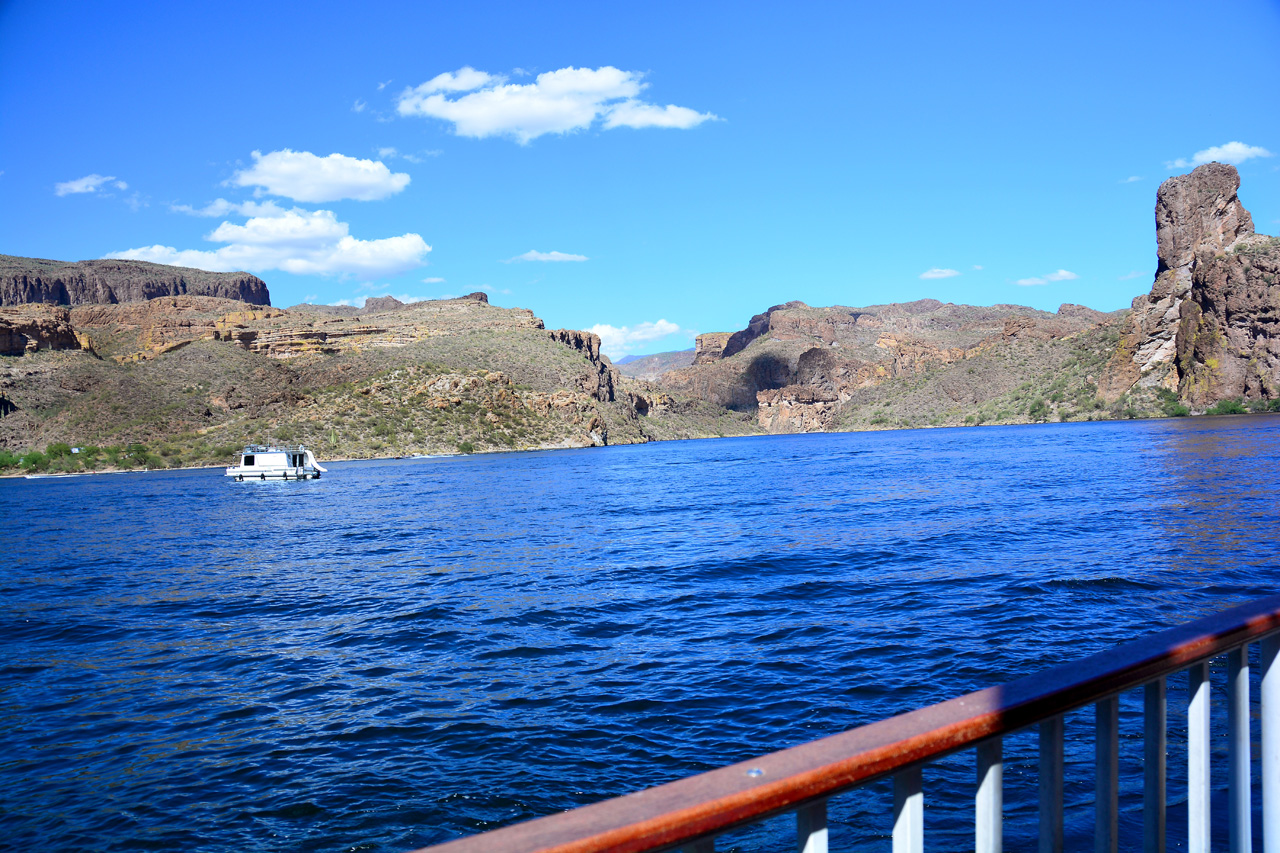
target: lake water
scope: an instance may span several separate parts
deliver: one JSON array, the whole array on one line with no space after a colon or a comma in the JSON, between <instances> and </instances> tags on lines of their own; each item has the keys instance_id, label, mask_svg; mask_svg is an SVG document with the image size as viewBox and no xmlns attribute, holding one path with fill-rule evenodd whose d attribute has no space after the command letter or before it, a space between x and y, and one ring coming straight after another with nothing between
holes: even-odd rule
<instances>
[{"instance_id":1,"label":"lake water","mask_svg":"<svg viewBox=\"0 0 1280 853\"><path fill-rule=\"evenodd\" d=\"M1132 637L1275 592L1280 553L1280 417L1242 417L727 439L599 449L331 465L319 482L232 483L215 470L0 481L0 847L49 850L400 851L586 803L783 748L1095 652ZM972 752L925 770L927 843L939 849L972 849ZM1035 739L1026 735L1006 743L1007 850L1035 849ZM832 842L886 850L892 800L885 782L832 801ZM1069 832L1091 843L1092 714L1069 717ZM784 819L722 839L720 850L786 849L795 828ZM1122 704L1126 785L1140 755L1140 697ZM1177 724L1180 681L1171 679L1170 720ZM1171 758L1170 799L1177 801L1179 765Z\"/></svg>"}]
</instances>

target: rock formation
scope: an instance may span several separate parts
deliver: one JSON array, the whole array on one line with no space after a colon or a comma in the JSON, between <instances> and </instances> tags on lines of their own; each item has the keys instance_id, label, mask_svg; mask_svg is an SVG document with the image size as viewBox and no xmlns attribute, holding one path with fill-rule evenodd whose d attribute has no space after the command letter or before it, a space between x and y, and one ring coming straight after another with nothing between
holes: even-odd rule
<instances>
[{"instance_id":1,"label":"rock formation","mask_svg":"<svg viewBox=\"0 0 1280 853\"><path fill-rule=\"evenodd\" d=\"M1158 190L1156 203L1157 273L1150 293L1137 297L1116 353L1099 385L1100 393L1110 401L1137 387L1175 389L1183 400L1199 408L1227 398L1266 399L1280 396L1280 240L1255 234L1251 216L1238 199L1239 175L1233 166L1212 163L1166 181Z\"/></svg>"},{"instance_id":2,"label":"rock formation","mask_svg":"<svg viewBox=\"0 0 1280 853\"><path fill-rule=\"evenodd\" d=\"M82 343L73 329L69 314L65 308L43 305L34 305L0 309L0 355L9 356L20 355L41 350L77 350L82 348Z\"/></svg>"},{"instance_id":3,"label":"rock formation","mask_svg":"<svg viewBox=\"0 0 1280 853\"><path fill-rule=\"evenodd\" d=\"M593 333L575 330L557 329L549 332L551 339L581 353L588 361L590 368L580 379L580 387L587 393L601 402L614 402L616 394L616 388L620 380L619 374L607 357L600 352L601 338Z\"/></svg>"},{"instance_id":4,"label":"rock formation","mask_svg":"<svg viewBox=\"0 0 1280 853\"><path fill-rule=\"evenodd\" d=\"M72 306L88 304L110 304L143 301L162 296L199 295L230 299L257 305L270 305L270 297L265 281L244 272L221 273L129 260L89 260L74 263L4 255L0 255L0 306L39 303Z\"/></svg>"},{"instance_id":5,"label":"rock formation","mask_svg":"<svg viewBox=\"0 0 1280 853\"><path fill-rule=\"evenodd\" d=\"M731 333L704 333L696 337L693 364L707 364L718 360L724 357L724 350L731 336Z\"/></svg>"},{"instance_id":6,"label":"rock formation","mask_svg":"<svg viewBox=\"0 0 1280 853\"><path fill-rule=\"evenodd\" d=\"M377 312L399 310L407 306L402 302L392 296L388 295L381 297L371 297L367 298L363 307L362 311L367 312Z\"/></svg>"}]
</instances>

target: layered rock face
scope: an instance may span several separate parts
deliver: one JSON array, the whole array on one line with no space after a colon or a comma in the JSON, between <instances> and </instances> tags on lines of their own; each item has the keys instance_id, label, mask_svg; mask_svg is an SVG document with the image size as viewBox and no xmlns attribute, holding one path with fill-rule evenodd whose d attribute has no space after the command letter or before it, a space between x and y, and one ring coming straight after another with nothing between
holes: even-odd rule
<instances>
[{"instance_id":1,"label":"layered rock face","mask_svg":"<svg viewBox=\"0 0 1280 853\"><path fill-rule=\"evenodd\" d=\"M1233 398L1261 399L1280 395L1280 240L1255 234L1251 216L1238 199L1239 175L1233 166L1211 163L1165 182L1158 191L1155 212L1158 262L1155 282L1148 294L1137 297L1116 354L1098 388L1105 399L1116 399L1134 387L1157 387L1177 391L1181 398L1198 407Z\"/></svg>"},{"instance_id":2,"label":"layered rock face","mask_svg":"<svg viewBox=\"0 0 1280 853\"><path fill-rule=\"evenodd\" d=\"M164 296L198 295L229 299L257 305L270 305L270 297L265 281L244 272L221 273L128 260L92 260L73 263L4 255L0 255L0 306L41 303L69 306L137 302Z\"/></svg>"},{"instance_id":3,"label":"layered rock face","mask_svg":"<svg viewBox=\"0 0 1280 853\"><path fill-rule=\"evenodd\" d=\"M11 356L44 350L72 350L81 349L82 345L73 328L68 311L64 308L40 305L0 309L0 355Z\"/></svg>"}]
</instances>

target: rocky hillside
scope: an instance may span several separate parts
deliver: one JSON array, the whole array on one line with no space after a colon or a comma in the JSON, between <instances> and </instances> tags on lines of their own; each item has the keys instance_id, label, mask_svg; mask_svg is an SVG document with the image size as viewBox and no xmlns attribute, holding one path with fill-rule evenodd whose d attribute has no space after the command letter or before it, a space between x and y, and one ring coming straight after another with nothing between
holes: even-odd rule
<instances>
[{"instance_id":1,"label":"rocky hillside","mask_svg":"<svg viewBox=\"0 0 1280 853\"><path fill-rule=\"evenodd\" d=\"M159 465L227 463L236 446L270 437L309 444L325 458L596 445L755 432L752 420L625 379L600 352L598 336L574 330L548 330L529 310L492 307L482 293L466 298L404 305L393 300L350 312L301 305L287 310L206 296L169 296L141 302L74 306L25 305L0 309L0 452L16 453L63 444L115 448L115 461L131 445Z\"/></svg>"},{"instance_id":2,"label":"rocky hillside","mask_svg":"<svg viewBox=\"0 0 1280 853\"><path fill-rule=\"evenodd\" d=\"M270 297L265 281L244 272L221 273L128 260L95 260L68 262L0 255L0 306L40 303L69 306L137 302L163 296L197 295L231 299L257 305L270 305Z\"/></svg>"},{"instance_id":3,"label":"rocky hillside","mask_svg":"<svg viewBox=\"0 0 1280 853\"><path fill-rule=\"evenodd\" d=\"M1101 393L1111 401L1140 388L1173 391L1189 406L1202 407L1224 400L1258 401L1280 399L1280 239L1255 234L1252 218L1237 196L1241 179L1233 166L1211 163L1165 182L1157 192L1156 219L1158 266L1152 291L1135 299L1119 345L1101 385Z\"/></svg>"},{"instance_id":4,"label":"rocky hillside","mask_svg":"<svg viewBox=\"0 0 1280 853\"><path fill-rule=\"evenodd\" d=\"M1034 420L1088 416L1095 411L1092 384L1109 354L1108 329L1113 337L1119 317L1068 304L1051 314L1012 304L979 307L924 300L859 308L840 306L817 308L795 301L776 306L752 318L746 328L734 333L700 335L693 366L664 374L661 386L756 416L762 430L781 432Z\"/></svg>"}]
</instances>

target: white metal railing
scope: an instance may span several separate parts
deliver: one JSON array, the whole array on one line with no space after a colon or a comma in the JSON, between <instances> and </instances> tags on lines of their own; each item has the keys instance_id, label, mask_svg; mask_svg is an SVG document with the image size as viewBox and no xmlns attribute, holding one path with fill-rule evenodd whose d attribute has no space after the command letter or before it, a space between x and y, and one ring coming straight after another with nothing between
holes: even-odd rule
<instances>
[{"instance_id":1,"label":"white metal railing","mask_svg":"<svg viewBox=\"0 0 1280 853\"><path fill-rule=\"evenodd\" d=\"M976 853L1001 853L1003 844L1003 737L1036 726L1039 734L1039 853L1060 853L1064 846L1064 714L1094 705L1095 785L1094 850L1098 853L1117 853L1119 846L1120 694L1143 690L1143 737L1142 848L1145 853L1164 853L1166 846L1168 723L1166 680L1175 673L1188 672L1187 735L1187 851L1209 853L1211 841L1210 659L1227 657L1228 836L1230 853L1252 853L1249 646L1260 642L1261 804L1263 846L1266 853L1280 853L1280 601L1275 595L1144 638L1089 658L750 761L556 815L431 847L437 853L636 853L669 850L714 853L716 835L782 813L795 812L799 853L828 853L827 804L829 797L889 776L893 787L892 853L924 853L924 766L938 758L971 748L975 751L974 825Z\"/></svg>"}]
</instances>

